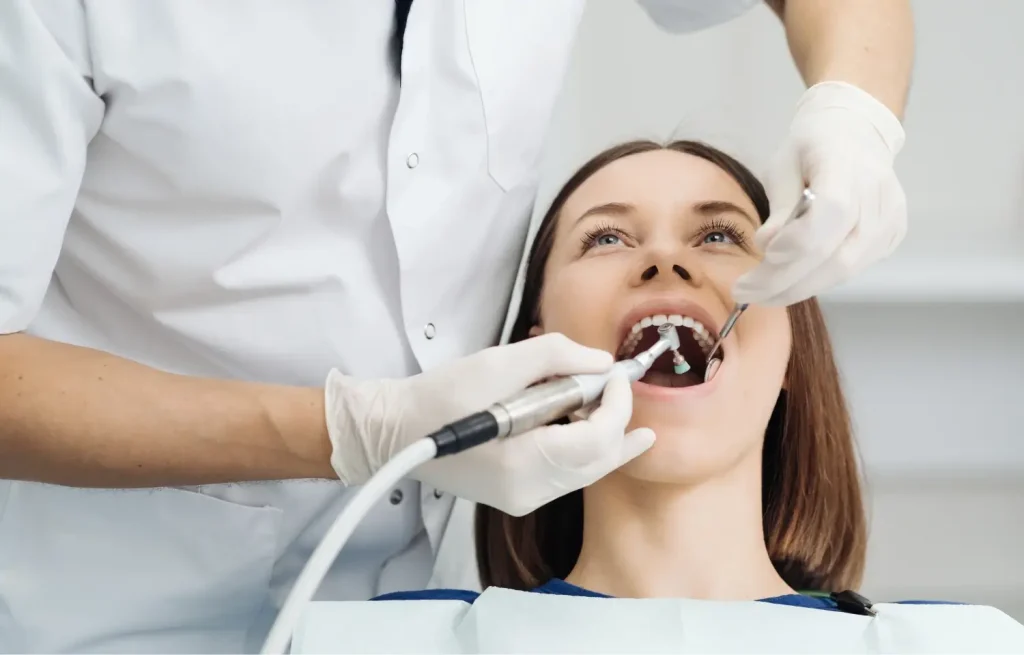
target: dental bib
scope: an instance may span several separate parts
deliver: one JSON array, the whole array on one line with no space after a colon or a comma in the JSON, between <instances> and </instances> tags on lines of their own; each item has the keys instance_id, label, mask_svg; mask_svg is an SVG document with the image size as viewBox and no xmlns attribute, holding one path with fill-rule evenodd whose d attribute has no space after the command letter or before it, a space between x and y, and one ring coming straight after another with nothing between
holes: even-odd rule
<instances>
[{"instance_id":1,"label":"dental bib","mask_svg":"<svg viewBox=\"0 0 1024 655\"><path fill-rule=\"evenodd\" d=\"M541 594L490 587L471 605L457 600L413 600L312 603L294 634L292 653L685 653L1024 653L1024 627L996 608L972 605L875 604L875 617L752 601L711 601L676 599L613 599Z\"/></svg>"}]
</instances>

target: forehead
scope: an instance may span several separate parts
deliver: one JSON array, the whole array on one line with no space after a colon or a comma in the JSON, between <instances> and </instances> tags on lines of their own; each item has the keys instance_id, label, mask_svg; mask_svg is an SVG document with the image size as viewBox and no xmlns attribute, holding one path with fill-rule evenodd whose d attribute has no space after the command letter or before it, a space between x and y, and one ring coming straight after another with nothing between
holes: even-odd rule
<instances>
[{"instance_id":1,"label":"forehead","mask_svg":"<svg viewBox=\"0 0 1024 655\"><path fill-rule=\"evenodd\" d=\"M729 201L747 210L751 216L758 216L753 204L736 181L730 175L714 164L697 156L670 150L657 150L628 156L610 163L585 181L568 198L561 212L563 220L573 221L590 207L606 203L628 203L652 211L664 209L670 212L701 202L716 200Z\"/></svg>"}]
</instances>

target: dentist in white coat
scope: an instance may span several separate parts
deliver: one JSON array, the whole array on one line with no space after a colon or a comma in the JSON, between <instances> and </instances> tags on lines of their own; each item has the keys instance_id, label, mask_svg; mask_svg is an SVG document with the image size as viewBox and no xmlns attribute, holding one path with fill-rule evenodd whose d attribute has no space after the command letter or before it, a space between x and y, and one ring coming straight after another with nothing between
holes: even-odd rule
<instances>
[{"instance_id":1,"label":"dentist in white coat","mask_svg":"<svg viewBox=\"0 0 1024 655\"><path fill-rule=\"evenodd\" d=\"M351 492L400 447L440 425L550 374L605 370L610 357L553 336L478 352L497 341L522 250L546 127L565 72L585 0L429 0L386 2L159 0L5 0L0 3L0 652L239 652L256 650L304 561ZM904 139L899 120L913 57L911 19L907 0L793 0L770 3L783 20L793 57L808 86L768 181L780 217L808 180L820 199L808 219L786 227L773 219L760 233L766 263L735 289L746 300L786 305L834 285L887 254L904 235L907 210L891 164ZM484 447L429 467L393 490L347 547L321 592L324 597L355 598L426 585L470 586L475 575L464 547L465 517L452 516L453 494L519 514L599 477L651 446L649 430L623 434L631 409L628 387L611 384L601 409L585 422ZM753 0L640 0L660 26L679 33L726 21L756 4Z\"/></svg>"}]
</instances>

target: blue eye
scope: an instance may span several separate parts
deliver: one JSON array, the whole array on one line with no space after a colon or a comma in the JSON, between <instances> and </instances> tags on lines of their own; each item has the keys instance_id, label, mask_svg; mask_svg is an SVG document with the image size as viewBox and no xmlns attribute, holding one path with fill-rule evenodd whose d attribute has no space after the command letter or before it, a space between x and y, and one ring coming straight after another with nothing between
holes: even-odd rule
<instances>
[{"instance_id":1,"label":"blue eye","mask_svg":"<svg viewBox=\"0 0 1024 655\"><path fill-rule=\"evenodd\" d=\"M585 252L593 248L600 247L612 247L625 246L629 235L618 228L608 225L600 225L584 234L581 239L581 252Z\"/></svg>"},{"instance_id":2,"label":"blue eye","mask_svg":"<svg viewBox=\"0 0 1024 655\"><path fill-rule=\"evenodd\" d=\"M714 231L705 235L704 240L704 244L711 244L732 243L734 238L722 231Z\"/></svg>"},{"instance_id":3,"label":"blue eye","mask_svg":"<svg viewBox=\"0 0 1024 655\"><path fill-rule=\"evenodd\" d=\"M702 245L724 246L725 245L743 247L747 244L747 239L741 230L731 221L721 218L714 218L701 226L696 235L698 242Z\"/></svg>"}]
</instances>

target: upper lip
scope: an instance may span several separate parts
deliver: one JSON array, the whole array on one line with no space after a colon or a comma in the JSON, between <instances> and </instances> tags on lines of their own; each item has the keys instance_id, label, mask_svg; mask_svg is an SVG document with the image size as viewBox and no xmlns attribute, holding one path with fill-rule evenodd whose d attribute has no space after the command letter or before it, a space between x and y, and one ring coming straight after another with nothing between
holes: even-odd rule
<instances>
[{"instance_id":1,"label":"upper lip","mask_svg":"<svg viewBox=\"0 0 1024 655\"><path fill-rule=\"evenodd\" d=\"M692 301L680 298L664 298L648 300L636 306L625 315L619 329L619 337L617 346L623 342L631 330L633 325L644 318L656 315L679 315L693 318L702 324L713 339L718 339L718 330L716 326L720 325L725 319L718 320L704 307Z\"/></svg>"}]
</instances>

